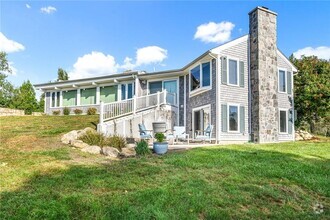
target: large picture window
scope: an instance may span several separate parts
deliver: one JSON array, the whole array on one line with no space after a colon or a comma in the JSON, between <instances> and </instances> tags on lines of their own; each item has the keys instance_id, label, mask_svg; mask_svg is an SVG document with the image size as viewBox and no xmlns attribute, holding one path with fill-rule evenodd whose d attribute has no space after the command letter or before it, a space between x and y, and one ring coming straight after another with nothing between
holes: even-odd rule
<instances>
[{"instance_id":1,"label":"large picture window","mask_svg":"<svg viewBox=\"0 0 330 220\"><path fill-rule=\"evenodd\" d=\"M279 92L283 92L285 93L287 89L286 88L286 71L282 70L279 70L278 74L279 88Z\"/></svg>"},{"instance_id":2,"label":"large picture window","mask_svg":"<svg viewBox=\"0 0 330 220\"><path fill-rule=\"evenodd\" d=\"M204 87L209 87L211 84L211 66L210 62L206 62L199 65L190 70L190 91L194 91Z\"/></svg>"},{"instance_id":3,"label":"large picture window","mask_svg":"<svg viewBox=\"0 0 330 220\"><path fill-rule=\"evenodd\" d=\"M230 59L228 61L229 66L228 64L228 84L233 85L238 85L238 60Z\"/></svg>"},{"instance_id":4,"label":"large picture window","mask_svg":"<svg viewBox=\"0 0 330 220\"><path fill-rule=\"evenodd\" d=\"M238 111L238 106L230 105L229 104L228 111L229 128L229 131L238 131L239 116Z\"/></svg>"},{"instance_id":5,"label":"large picture window","mask_svg":"<svg viewBox=\"0 0 330 220\"><path fill-rule=\"evenodd\" d=\"M81 89L81 94L80 103L81 105L85 105L96 104L96 88L90 88L86 89Z\"/></svg>"},{"instance_id":6,"label":"large picture window","mask_svg":"<svg viewBox=\"0 0 330 220\"><path fill-rule=\"evenodd\" d=\"M287 111L285 110L280 110L279 120L280 128L280 132L282 133L286 133L287 131L287 120L288 122L287 117Z\"/></svg>"},{"instance_id":7,"label":"large picture window","mask_svg":"<svg viewBox=\"0 0 330 220\"><path fill-rule=\"evenodd\" d=\"M63 98L63 106L75 106L77 102L76 103L77 95L77 90L72 90L68 91L64 91L62 92Z\"/></svg>"},{"instance_id":8,"label":"large picture window","mask_svg":"<svg viewBox=\"0 0 330 220\"><path fill-rule=\"evenodd\" d=\"M107 103L116 102L118 100L117 93L118 93L118 89L117 85L113 86L109 86L101 87L100 90L100 101L105 102L103 103Z\"/></svg>"}]
</instances>

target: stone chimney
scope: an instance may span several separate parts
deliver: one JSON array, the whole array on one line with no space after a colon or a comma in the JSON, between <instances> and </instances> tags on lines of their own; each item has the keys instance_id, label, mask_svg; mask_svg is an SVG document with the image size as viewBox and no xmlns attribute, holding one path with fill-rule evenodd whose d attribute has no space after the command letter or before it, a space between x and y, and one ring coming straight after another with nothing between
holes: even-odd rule
<instances>
[{"instance_id":1,"label":"stone chimney","mask_svg":"<svg viewBox=\"0 0 330 220\"><path fill-rule=\"evenodd\" d=\"M277 68L277 35L276 31L277 21L277 14L264 7L258 7L249 12L249 26L250 74L251 110L251 128L252 140L257 143L262 143L277 142L279 130L278 125L278 98L277 93L278 89Z\"/></svg>"}]
</instances>

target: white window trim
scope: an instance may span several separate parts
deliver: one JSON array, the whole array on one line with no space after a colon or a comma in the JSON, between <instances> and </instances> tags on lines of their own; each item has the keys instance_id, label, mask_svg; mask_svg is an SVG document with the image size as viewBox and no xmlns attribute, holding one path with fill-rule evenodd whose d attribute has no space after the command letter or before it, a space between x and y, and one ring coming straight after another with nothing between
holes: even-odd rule
<instances>
[{"instance_id":1,"label":"white window trim","mask_svg":"<svg viewBox=\"0 0 330 220\"><path fill-rule=\"evenodd\" d=\"M227 103L227 121L228 129L228 133L240 133L240 106L239 104L231 103ZM232 106L237 107L237 121L238 125L237 126L237 130L230 130L230 125L229 121L230 123L229 112L229 107Z\"/></svg>"},{"instance_id":2,"label":"white window trim","mask_svg":"<svg viewBox=\"0 0 330 220\"><path fill-rule=\"evenodd\" d=\"M201 110L202 109L209 108L210 112L210 117L209 115L210 119L209 117L210 125L212 121L212 115L211 110L212 112L211 105L212 104L208 104L206 105L205 105L198 107L192 109L192 114L191 112L192 120L192 133L193 131L192 137L196 138L195 137L195 132L194 134L195 128L195 123L194 112L197 111Z\"/></svg>"},{"instance_id":3,"label":"white window trim","mask_svg":"<svg viewBox=\"0 0 330 220\"><path fill-rule=\"evenodd\" d=\"M278 123L279 129L279 134L288 134L288 113L289 109L279 108L278 115L279 113L278 121L279 119ZM285 132L281 132L280 125L280 113L281 111L285 111L286 113L286 122L285 120L286 124L286 130Z\"/></svg>"},{"instance_id":4,"label":"white window trim","mask_svg":"<svg viewBox=\"0 0 330 220\"><path fill-rule=\"evenodd\" d=\"M50 102L51 100L50 104L50 108L58 108L62 107L61 99L62 93L62 91L58 90L54 90L56 91L51 91L50 94ZM60 94L59 99L60 97L59 106L57 106L57 95L58 91ZM52 104L53 99L52 95L55 94L54 106L52 106Z\"/></svg>"},{"instance_id":5,"label":"white window trim","mask_svg":"<svg viewBox=\"0 0 330 220\"><path fill-rule=\"evenodd\" d=\"M196 64L196 65L189 69L189 97L191 97L202 93L208 91L212 89L212 60L210 60L208 61L201 61ZM198 65L200 69L200 88L196 89L192 91L191 90L191 70L197 67ZM202 68L202 64L208 63L209 62L210 64L210 85L208 86L202 86L203 80Z\"/></svg>"},{"instance_id":6,"label":"white window trim","mask_svg":"<svg viewBox=\"0 0 330 220\"><path fill-rule=\"evenodd\" d=\"M239 58L227 56L227 84L231 86L234 86L239 87L239 80L240 82L239 75L240 70L239 67L239 60L240 62ZM231 84L229 81L229 60L232 60L237 62L237 84Z\"/></svg>"},{"instance_id":7,"label":"white window trim","mask_svg":"<svg viewBox=\"0 0 330 220\"><path fill-rule=\"evenodd\" d=\"M132 98L133 98L135 94L135 87L134 82L123 82L125 83L121 83L120 86L120 98L121 98L120 100L127 100L128 98L128 84L132 84L132 93L133 91ZM125 95L124 99L122 99L122 95L121 93L122 93L121 89L122 85L125 85Z\"/></svg>"},{"instance_id":8,"label":"white window trim","mask_svg":"<svg viewBox=\"0 0 330 220\"><path fill-rule=\"evenodd\" d=\"M287 94L288 90L287 92L288 89L287 88L288 83L287 80L287 69L285 68L278 68L277 75L278 79L277 77L278 81L278 93ZM284 93L283 91L280 91L280 79L279 75L280 71L284 71L285 75L284 78L285 76L285 89ZM290 81L293 82L293 80Z\"/></svg>"}]
</instances>

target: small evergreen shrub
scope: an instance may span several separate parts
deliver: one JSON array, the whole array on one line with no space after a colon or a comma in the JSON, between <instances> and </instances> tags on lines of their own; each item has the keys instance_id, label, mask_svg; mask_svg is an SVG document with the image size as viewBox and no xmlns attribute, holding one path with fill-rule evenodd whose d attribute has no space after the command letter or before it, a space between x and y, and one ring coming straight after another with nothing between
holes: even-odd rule
<instances>
[{"instance_id":1,"label":"small evergreen shrub","mask_svg":"<svg viewBox=\"0 0 330 220\"><path fill-rule=\"evenodd\" d=\"M60 110L56 110L52 111L52 114L55 115L60 115Z\"/></svg>"},{"instance_id":2,"label":"small evergreen shrub","mask_svg":"<svg viewBox=\"0 0 330 220\"><path fill-rule=\"evenodd\" d=\"M157 140L157 142L163 142L165 138L165 135L162 133L157 133L156 132L155 137Z\"/></svg>"},{"instance_id":3,"label":"small evergreen shrub","mask_svg":"<svg viewBox=\"0 0 330 220\"><path fill-rule=\"evenodd\" d=\"M102 134L95 131L88 131L83 135L79 138L79 139L86 143L90 145L96 145L101 147L106 145L106 137Z\"/></svg>"},{"instance_id":4,"label":"small evergreen shrub","mask_svg":"<svg viewBox=\"0 0 330 220\"><path fill-rule=\"evenodd\" d=\"M106 145L109 146L116 148L120 151L122 148L126 147L127 143L126 144L126 139L123 137L118 135L114 135L109 137L106 139Z\"/></svg>"},{"instance_id":5,"label":"small evergreen shrub","mask_svg":"<svg viewBox=\"0 0 330 220\"><path fill-rule=\"evenodd\" d=\"M83 114L81 113L84 112L80 109L74 109L74 113L77 115Z\"/></svg>"},{"instance_id":6,"label":"small evergreen shrub","mask_svg":"<svg viewBox=\"0 0 330 220\"><path fill-rule=\"evenodd\" d=\"M70 109L66 107L63 109L63 115L69 115L70 113Z\"/></svg>"},{"instance_id":7,"label":"small evergreen shrub","mask_svg":"<svg viewBox=\"0 0 330 220\"><path fill-rule=\"evenodd\" d=\"M97 111L97 109L95 108L88 108L87 113L87 115L95 115Z\"/></svg>"},{"instance_id":8,"label":"small evergreen shrub","mask_svg":"<svg viewBox=\"0 0 330 220\"><path fill-rule=\"evenodd\" d=\"M148 143L144 140L143 139L138 142L136 144L135 150L138 156L139 155L144 156L150 154L151 152L149 148L148 147Z\"/></svg>"}]
</instances>

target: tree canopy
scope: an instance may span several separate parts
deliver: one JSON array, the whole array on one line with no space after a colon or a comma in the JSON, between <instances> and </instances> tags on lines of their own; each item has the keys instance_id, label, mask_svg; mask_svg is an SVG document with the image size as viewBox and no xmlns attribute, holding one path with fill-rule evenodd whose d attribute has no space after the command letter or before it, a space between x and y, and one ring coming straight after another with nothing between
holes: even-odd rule
<instances>
[{"instance_id":1,"label":"tree canopy","mask_svg":"<svg viewBox=\"0 0 330 220\"><path fill-rule=\"evenodd\" d=\"M69 79L68 74L64 69L60 68L58 68L58 80L57 78L58 81L63 80L68 80Z\"/></svg>"},{"instance_id":2,"label":"tree canopy","mask_svg":"<svg viewBox=\"0 0 330 220\"><path fill-rule=\"evenodd\" d=\"M23 83L15 92L15 94L12 100L10 107L24 110L25 112L25 114L30 114L34 111L38 110L38 103L36 99L36 95L33 87L29 80L24 82Z\"/></svg>"},{"instance_id":3,"label":"tree canopy","mask_svg":"<svg viewBox=\"0 0 330 220\"><path fill-rule=\"evenodd\" d=\"M293 64L297 67L299 72L294 77L295 105L298 115L296 123L299 127L303 122L307 122L310 126L311 132L314 132L314 126L316 122L320 121L321 118L330 117L330 60L319 59L315 56L303 57L301 59L297 59L292 56L291 55L290 59Z\"/></svg>"}]
</instances>

